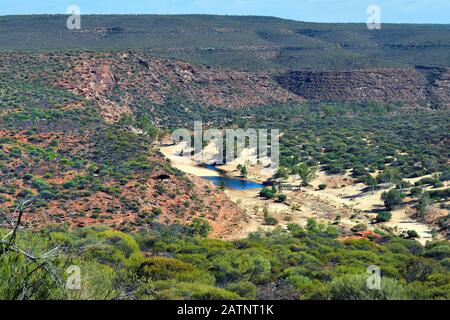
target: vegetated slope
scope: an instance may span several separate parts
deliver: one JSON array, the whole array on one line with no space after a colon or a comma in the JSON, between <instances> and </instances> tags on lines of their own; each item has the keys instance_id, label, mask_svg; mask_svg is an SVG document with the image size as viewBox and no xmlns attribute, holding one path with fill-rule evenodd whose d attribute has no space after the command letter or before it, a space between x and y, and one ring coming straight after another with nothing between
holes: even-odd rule
<instances>
[{"instance_id":1,"label":"vegetated slope","mask_svg":"<svg viewBox=\"0 0 450 320\"><path fill-rule=\"evenodd\" d=\"M84 228L68 231L61 227L48 228L37 233L24 231L20 233L16 243L20 247L30 247L30 252L35 255L56 247L60 248L57 255L52 256L46 261L56 272L56 277L39 266L42 262L12 259L18 255L10 251L4 253L0 262L3 271L0 275L0 296L4 299L108 299L122 300L151 299L221 300L225 299L300 300L318 299L347 300L450 299L448 285L450 277L448 261L450 244L446 242L436 242L424 248L417 242L384 235L376 244L366 239L358 240L337 241L335 228L321 225L304 229L292 224L288 231L281 230L268 234L255 234L248 238L232 242L195 238L186 234L183 228L155 228L152 232L135 234L117 232L104 227ZM64 272L68 265L80 266L83 278L81 290L65 290L60 288L54 279ZM367 268L371 265L380 266L382 278L380 291L367 288ZM19 281L28 275L26 283ZM29 274L29 269L37 271ZM21 290L24 286L29 290Z\"/></svg>"},{"instance_id":2,"label":"vegetated slope","mask_svg":"<svg viewBox=\"0 0 450 320\"><path fill-rule=\"evenodd\" d=\"M110 122L115 122L126 116L149 116L154 124L166 128L178 127L197 119L202 119L206 122L213 120L224 120L229 109L250 108L274 105L299 104L309 100L354 102L405 103L409 106L423 106L430 105L437 108L448 106L450 95L449 69L441 68L422 67L419 71L412 69L381 69L325 72L311 71L298 71L285 74L272 71L253 72L206 66L200 66L178 60L159 58L140 51L135 51L103 53L88 52L0 54L6 72L16 72L21 81L34 81L40 77L47 78L48 83L94 103L98 107L103 118Z\"/></svg>"},{"instance_id":3,"label":"vegetated slope","mask_svg":"<svg viewBox=\"0 0 450 320\"><path fill-rule=\"evenodd\" d=\"M345 71L296 71L277 77L279 83L285 88L308 100L325 101L362 101L385 102L401 101L413 104L424 104L429 103L438 107L450 106L450 69L422 67L417 69L380 69Z\"/></svg>"},{"instance_id":4,"label":"vegetated slope","mask_svg":"<svg viewBox=\"0 0 450 320\"><path fill-rule=\"evenodd\" d=\"M210 184L185 175L173 168L152 146L157 130L149 124L139 130L133 130L130 124L119 123L112 125L106 123L99 113L101 109L95 100L87 100L53 84L66 69L64 62L47 55L41 55L22 60L3 60L0 70L0 207L9 210L25 199L35 198L34 207L24 215L23 222L29 226L36 227L56 223L66 224L72 227L102 224L122 230L149 229L154 221L165 223L177 223L184 225L203 226L206 220L212 228L212 235L226 238L241 221L243 213L225 194Z\"/></svg>"},{"instance_id":5,"label":"vegetated slope","mask_svg":"<svg viewBox=\"0 0 450 320\"><path fill-rule=\"evenodd\" d=\"M417 242L382 233L370 240L337 240L340 234L338 227L309 220L306 228L291 224L287 230L252 234L248 238L231 242L203 239L212 230L212 237L229 237L246 215L219 190L206 182L185 175L171 167L151 146L159 132L153 124L168 127L192 121L197 116L222 124L225 118L236 118L233 124L292 129L281 138L282 163L288 167L302 161L312 165L327 164L329 173L353 169L352 175L371 173L389 166L397 166L404 173L415 175L434 172L447 164L445 148L448 144L448 112L439 110L412 121L415 114L388 119L391 107L368 103L310 103L279 86L261 69L274 68L272 77L292 68L373 68L378 57L403 48L382 49L367 60L367 52L377 46L369 39L357 48L326 42L350 31L355 25L318 26L270 18L186 17L165 17L131 16L86 17L88 29L71 33L65 29L65 17L0 17L0 47L12 49L55 49L59 52L7 53L0 56L0 208L12 213L22 200L35 198L34 206L25 212L23 225L33 227L29 232L21 228L14 244L21 248L26 247L35 256L50 252L45 263L27 259L7 246L0 261L0 299L47 299L241 299L449 299L449 242L433 242L424 248ZM411 39L401 40L407 33L393 27L390 39L408 48L394 63L406 64L427 59L426 65L447 65L444 37L446 26L416 26ZM82 291L60 288L49 270L64 275L67 265L79 265L83 271ZM366 285L368 265L380 265L383 278L381 290L368 290ZM117 53L60 52L64 48L120 48ZM151 53L182 58L191 62L161 59L142 51L129 52L118 47L150 48ZM426 83L445 82L440 72L431 71L426 73ZM423 90L425 97L447 95L444 84L441 91ZM250 72L225 70L224 66L260 69ZM410 48L410 43L430 43L430 49ZM288 103L282 108L277 104L243 108L262 103ZM244 33L249 24L258 30ZM370 33L362 27L360 39ZM298 38L309 46L298 47ZM224 27L232 21L236 28ZM295 26L286 31L286 23ZM52 226L34 232L46 224ZM391 64L383 59L381 65ZM2 236L10 231L0 230Z\"/></svg>"},{"instance_id":6,"label":"vegetated slope","mask_svg":"<svg viewBox=\"0 0 450 320\"><path fill-rule=\"evenodd\" d=\"M200 105L206 107L238 108L279 103L299 102L304 99L279 86L266 72L256 73L207 67L201 67L180 61L161 59L141 53L101 53L95 54L83 53L71 55L66 61L68 68L56 84L86 98L98 100L103 109L103 114L107 117L117 120L121 115L146 104L146 108L161 108L169 98L176 97L182 105Z\"/></svg>"},{"instance_id":7,"label":"vegetated slope","mask_svg":"<svg viewBox=\"0 0 450 320\"><path fill-rule=\"evenodd\" d=\"M82 15L82 30L70 30L66 28L66 15L36 15L34 16L8 16L0 17L0 49L7 50L29 49L38 50L88 49L95 50L129 50L144 49L156 55L184 60L196 63L257 70L266 69L290 70L295 69L360 69L382 67L426 65L431 66L449 66L450 56L450 25L407 25L383 24L381 30L370 31L365 24L332 24L310 23L268 17L188 15L177 16L139 15Z\"/></svg>"}]
</instances>

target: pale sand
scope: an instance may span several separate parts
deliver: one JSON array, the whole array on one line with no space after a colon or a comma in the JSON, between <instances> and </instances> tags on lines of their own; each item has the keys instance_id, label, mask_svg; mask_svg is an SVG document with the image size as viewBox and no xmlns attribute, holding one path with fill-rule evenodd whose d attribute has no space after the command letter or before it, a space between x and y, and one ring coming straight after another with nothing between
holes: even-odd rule
<instances>
[{"instance_id":1,"label":"pale sand","mask_svg":"<svg viewBox=\"0 0 450 320\"><path fill-rule=\"evenodd\" d=\"M258 160L257 149L255 148L246 148L232 161L217 167L231 176L239 176L240 174L236 168L240 165L246 165L248 168L248 178L256 182L263 182L271 178L275 174L275 170L270 168L272 162L270 158L266 157ZM209 164L213 164L217 162L217 156L218 152L217 141L212 141L203 149L203 162ZM223 163L225 159L221 159Z\"/></svg>"},{"instance_id":2,"label":"pale sand","mask_svg":"<svg viewBox=\"0 0 450 320\"><path fill-rule=\"evenodd\" d=\"M337 214L341 216L341 225L349 228L358 223L367 223L376 215L369 212L375 209L382 209L384 206L380 195L388 189L362 193L366 186L361 183L354 183L348 174L332 176L326 175L323 171L319 171L316 178L312 182L310 188L302 188L301 192L287 191L283 192L288 196L288 205L275 202L271 200L265 200L258 197L259 190L226 190L227 196L247 212L248 222L244 228L236 232L236 238L245 237L248 233L260 230L271 230L276 227L264 225L263 207L267 207L270 214L276 218L282 228L286 228L288 224L293 223L305 225L308 218L313 218L323 222L331 222ZM410 230L415 230L421 237L418 241L424 244L431 239L431 227L427 225L411 219L407 215L408 206L404 206L392 212L393 216L391 221L383 224L369 225L369 229L388 227L394 229L397 234ZM219 172L196 166L191 158L179 156L180 152L185 148L185 143L176 145L160 147L160 151L169 159L173 166L186 173L198 176L220 176ZM255 165L256 161L255 151L247 149L232 163L220 166L220 169L233 176L239 175L236 169L238 164L249 164L249 179L257 181L264 181L274 174L262 173L263 165ZM203 156L206 163L214 163L217 151L214 141L205 148ZM318 190L318 186L323 183L330 185L338 185L334 188L329 187L324 190ZM350 216L358 213L366 216L358 219L350 219ZM287 181L294 184L299 184L298 178L290 177ZM291 204L299 205L301 209L297 211L291 211ZM412 179L405 179L413 183L424 177Z\"/></svg>"},{"instance_id":3,"label":"pale sand","mask_svg":"<svg viewBox=\"0 0 450 320\"><path fill-rule=\"evenodd\" d=\"M363 212L369 212L374 209L384 209L384 204L381 198L382 193L390 189L377 190L374 192L361 193L366 187L363 183L358 183L352 185L337 189L328 188L321 191L309 191L325 199L335 202L347 205L353 209ZM392 212L392 220L386 223L374 225L374 227L384 226L395 229L397 234L411 230L415 230L420 236L419 242L423 244L431 240L431 233L432 227L412 219L408 216L407 211L410 207L405 205L398 209L393 211ZM313 181L312 185L316 187L320 184L325 183L331 178L324 173L319 171L317 178ZM404 179L413 183L425 177L418 177L420 178L408 179ZM374 213L372 217L376 217Z\"/></svg>"},{"instance_id":4,"label":"pale sand","mask_svg":"<svg viewBox=\"0 0 450 320\"><path fill-rule=\"evenodd\" d=\"M185 142L175 145L167 146L163 146L159 148L160 152L169 160L174 167L186 173L201 177L210 176L219 176L219 173L217 171L202 167L196 166L192 158L180 156L180 154L185 148L186 144ZM186 149L185 152L189 152L191 150Z\"/></svg>"}]
</instances>

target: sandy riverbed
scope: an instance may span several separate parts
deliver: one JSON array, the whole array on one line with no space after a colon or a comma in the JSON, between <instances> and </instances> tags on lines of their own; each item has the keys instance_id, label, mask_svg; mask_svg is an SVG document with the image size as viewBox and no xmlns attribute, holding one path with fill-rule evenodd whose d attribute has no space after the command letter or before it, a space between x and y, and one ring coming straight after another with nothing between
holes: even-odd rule
<instances>
[{"instance_id":1,"label":"sandy riverbed","mask_svg":"<svg viewBox=\"0 0 450 320\"><path fill-rule=\"evenodd\" d=\"M368 223L371 217L375 217L375 210L383 210L383 203L381 199L381 193L387 190L378 190L374 192L364 192L366 186L360 183L356 183L348 175L328 176L323 172L319 171L311 186L300 191L283 191L288 197L287 203L281 203L265 200L258 197L259 190L226 190L227 195L247 213L248 223L236 234L236 238L244 237L249 233L260 229L269 230L275 228L264 224L264 208L279 221L279 226L284 228L291 223L297 223L304 226L308 218L314 218L319 221L328 222L333 221L337 216L341 216L341 225L347 229L358 223ZM371 229L383 227L393 228L398 233L410 230L415 230L422 237L417 240L424 244L431 239L431 227L423 223L410 219L407 210L411 210L408 206L404 206L392 212L393 216L390 222L379 225L368 225ZM169 159L173 166L186 173L198 176L219 176L218 171L196 166L191 158L179 156L186 145L182 143L177 145L165 146L160 147L161 152ZM262 182L268 178L267 172L263 173L263 165L256 163L254 151L248 150L237 159L226 165L220 166L220 169L232 176L239 175L236 168L238 164L249 164L250 179ZM215 147L213 143L206 148L205 159L214 159ZM329 186L324 190L318 190L318 186L323 183ZM362 218L349 219L356 214ZM412 184L419 179L411 179Z\"/></svg>"},{"instance_id":2,"label":"sandy riverbed","mask_svg":"<svg viewBox=\"0 0 450 320\"><path fill-rule=\"evenodd\" d=\"M187 155L192 149L186 149L186 143L181 143L176 145L161 146L159 149L162 154L169 160L174 167L186 173L201 177L210 176L219 176L218 172L210 169L198 166L193 161L192 157L180 156L180 153L184 150Z\"/></svg>"}]
</instances>

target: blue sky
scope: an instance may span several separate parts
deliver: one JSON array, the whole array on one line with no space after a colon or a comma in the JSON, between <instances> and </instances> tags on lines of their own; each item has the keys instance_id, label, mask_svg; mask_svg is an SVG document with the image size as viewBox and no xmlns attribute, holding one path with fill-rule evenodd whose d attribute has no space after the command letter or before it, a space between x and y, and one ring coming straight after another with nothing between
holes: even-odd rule
<instances>
[{"instance_id":1,"label":"blue sky","mask_svg":"<svg viewBox=\"0 0 450 320\"><path fill-rule=\"evenodd\" d=\"M127 13L138 14L150 13L155 14L216 14L239 15L267 15L306 21L327 22L366 22L368 16L366 10L368 6L374 4L381 7L382 22L417 23L450 23L450 0L69 0L0 0L0 15L21 14L65 13L68 5L78 5L85 14Z\"/></svg>"}]
</instances>

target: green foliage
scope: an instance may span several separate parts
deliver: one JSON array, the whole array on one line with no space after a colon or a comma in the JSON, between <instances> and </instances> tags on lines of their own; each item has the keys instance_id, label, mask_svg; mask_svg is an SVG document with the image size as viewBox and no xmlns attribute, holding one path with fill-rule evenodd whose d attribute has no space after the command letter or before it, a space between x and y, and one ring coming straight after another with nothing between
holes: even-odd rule
<instances>
[{"instance_id":1,"label":"green foliage","mask_svg":"<svg viewBox=\"0 0 450 320\"><path fill-rule=\"evenodd\" d=\"M381 198L384 202L386 209L391 210L392 210L397 206L401 204L403 199L405 195L400 192L399 190L395 189L391 189L391 190L382 194Z\"/></svg>"},{"instance_id":2,"label":"green foliage","mask_svg":"<svg viewBox=\"0 0 450 320\"><path fill-rule=\"evenodd\" d=\"M164 280L177 279L181 281L193 281L197 279L201 278L201 274L194 266L184 262L174 259L167 258L163 257L154 257L150 258L147 258L144 260L139 268L139 274L150 279L154 281L160 280Z\"/></svg>"},{"instance_id":3,"label":"green foliage","mask_svg":"<svg viewBox=\"0 0 450 320\"><path fill-rule=\"evenodd\" d=\"M381 223L390 221L392 218L392 213L390 212L385 211L377 214L377 219L376 217L377 222Z\"/></svg>"},{"instance_id":4,"label":"green foliage","mask_svg":"<svg viewBox=\"0 0 450 320\"><path fill-rule=\"evenodd\" d=\"M418 235L417 231L413 230L408 230L407 233L408 238L412 239L419 238L420 238L419 233Z\"/></svg>"},{"instance_id":5,"label":"green foliage","mask_svg":"<svg viewBox=\"0 0 450 320\"><path fill-rule=\"evenodd\" d=\"M301 163L297 165L292 169L292 173L299 176L302 181L302 185L304 186L308 186L309 184L315 177L316 172L317 168L308 166L309 165L305 163Z\"/></svg>"},{"instance_id":6,"label":"green foliage","mask_svg":"<svg viewBox=\"0 0 450 320\"><path fill-rule=\"evenodd\" d=\"M199 218L195 218L190 226L192 235L197 236L203 237L207 237L209 233L210 233L212 229L208 222L208 221Z\"/></svg>"},{"instance_id":7,"label":"green foliage","mask_svg":"<svg viewBox=\"0 0 450 320\"><path fill-rule=\"evenodd\" d=\"M260 191L259 195L264 198L268 199L272 199L275 198L276 192L275 193L273 189L270 189L266 187L265 187Z\"/></svg>"},{"instance_id":8,"label":"green foliage","mask_svg":"<svg viewBox=\"0 0 450 320\"><path fill-rule=\"evenodd\" d=\"M428 192L425 192L420 195L418 203L416 207L417 212L418 216L422 218L426 216L433 202L433 200Z\"/></svg>"},{"instance_id":9,"label":"green foliage","mask_svg":"<svg viewBox=\"0 0 450 320\"><path fill-rule=\"evenodd\" d=\"M31 183L32 186L40 191L47 190L51 188L51 186L46 180L42 179L33 179Z\"/></svg>"},{"instance_id":10,"label":"green foliage","mask_svg":"<svg viewBox=\"0 0 450 320\"><path fill-rule=\"evenodd\" d=\"M276 225L278 224L278 220L272 216L268 215L267 214L264 218L264 221L266 225L272 225L270 226Z\"/></svg>"},{"instance_id":11,"label":"green foliage","mask_svg":"<svg viewBox=\"0 0 450 320\"><path fill-rule=\"evenodd\" d=\"M376 36L368 32L365 24L337 24L311 23L268 17L256 17L192 15L163 16L153 15L124 15L119 18L113 15L99 16L86 16L84 23L92 28L83 33L69 33L57 26L65 25L67 16L59 15L44 18L37 16L1 16L0 23L4 26L0 39L1 49L5 51L18 50L66 50L83 49L100 51L114 49L119 51L148 49L154 54L169 58L175 58L203 65L214 65L229 68L257 70L345 69L351 68L358 69L382 67L428 65L439 66L448 66L450 57L446 46L450 31L448 25L408 25L386 24L382 31L382 35ZM276 49L276 55L268 57L248 48L262 45ZM366 107L378 112L378 105L369 102ZM327 108L327 113L334 115L339 112L338 108ZM101 37L95 36L100 28L105 31ZM165 48L186 48L186 50L169 50ZM14 37L23 41L13 41ZM216 50L219 46L224 50Z\"/></svg>"},{"instance_id":12,"label":"green foliage","mask_svg":"<svg viewBox=\"0 0 450 320\"><path fill-rule=\"evenodd\" d=\"M421 187L415 187L411 188L410 192L411 196L419 196L421 195L423 191Z\"/></svg>"},{"instance_id":13,"label":"green foliage","mask_svg":"<svg viewBox=\"0 0 450 320\"><path fill-rule=\"evenodd\" d=\"M248 169L246 165L242 165L240 163L237 167L238 171L239 170L241 177L246 178L247 178L248 174Z\"/></svg>"},{"instance_id":14,"label":"green foliage","mask_svg":"<svg viewBox=\"0 0 450 320\"><path fill-rule=\"evenodd\" d=\"M251 300L255 300L257 296L257 290L258 292L256 285L251 282L247 281L240 281L235 283L231 283L225 287L229 292L233 292L239 295L240 297Z\"/></svg>"},{"instance_id":15,"label":"green foliage","mask_svg":"<svg viewBox=\"0 0 450 320\"><path fill-rule=\"evenodd\" d=\"M287 195L285 194L279 194L278 197L278 202L282 203L286 202L287 198Z\"/></svg>"},{"instance_id":16,"label":"green foliage","mask_svg":"<svg viewBox=\"0 0 450 320\"><path fill-rule=\"evenodd\" d=\"M379 245L367 240L354 240L341 243L319 232L325 228L311 219L307 231L294 224L289 227L289 231L276 230L272 233L254 234L247 238L236 242L230 242L193 237L175 228L167 228L131 235L103 228L89 228L72 231L54 227L36 232L22 232L17 245L31 244L36 255L62 243L66 249L52 261L61 275L68 265L79 265L82 271L83 284L81 291L70 292L55 285L54 281L41 270L32 274L27 280L36 285L37 290L24 297L28 299L70 298L75 299L109 299L119 296L135 299L251 299L262 297L292 299L448 299L448 282L450 278L450 265L446 262L450 257L450 245L445 241L432 243L423 249L418 242L390 237L384 245ZM0 261L0 297L7 299L20 298L23 291L19 290L26 273L37 266L24 263L24 257L10 252L2 253ZM364 273L369 265L380 265L382 270L381 290L368 290L366 284L369 275ZM272 294L264 289L269 286L274 288Z\"/></svg>"},{"instance_id":17,"label":"green foliage","mask_svg":"<svg viewBox=\"0 0 450 320\"><path fill-rule=\"evenodd\" d=\"M189 300L238 300L242 298L237 294L224 289L199 283L192 283L169 281L163 282L156 282L153 289L157 291L155 295L155 299L168 300L178 300L182 299Z\"/></svg>"},{"instance_id":18,"label":"green foliage","mask_svg":"<svg viewBox=\"0 0 450 320\"><path fill-rule=\"evenodd\" d=\"M366 231L367 229L367 225L363 223L359 224L358 224L353 227L352 226L352 231L357 232Z\"/></svg>"},{"instance_id":19,"label":"green foliage","mask_svg":"<svg viewBox=\"0 0 450 320\"><path fill-rule=\"evenodd\" d=\"M383 277L381 281L381 290L370 290L367 286L368 275L364 274L354 275L349 274L335 279L330 283L330 289L329 298L333 300L408 300L410 297L405 287L398 281L394 279Z\"/></svg>"}]
</instances>

